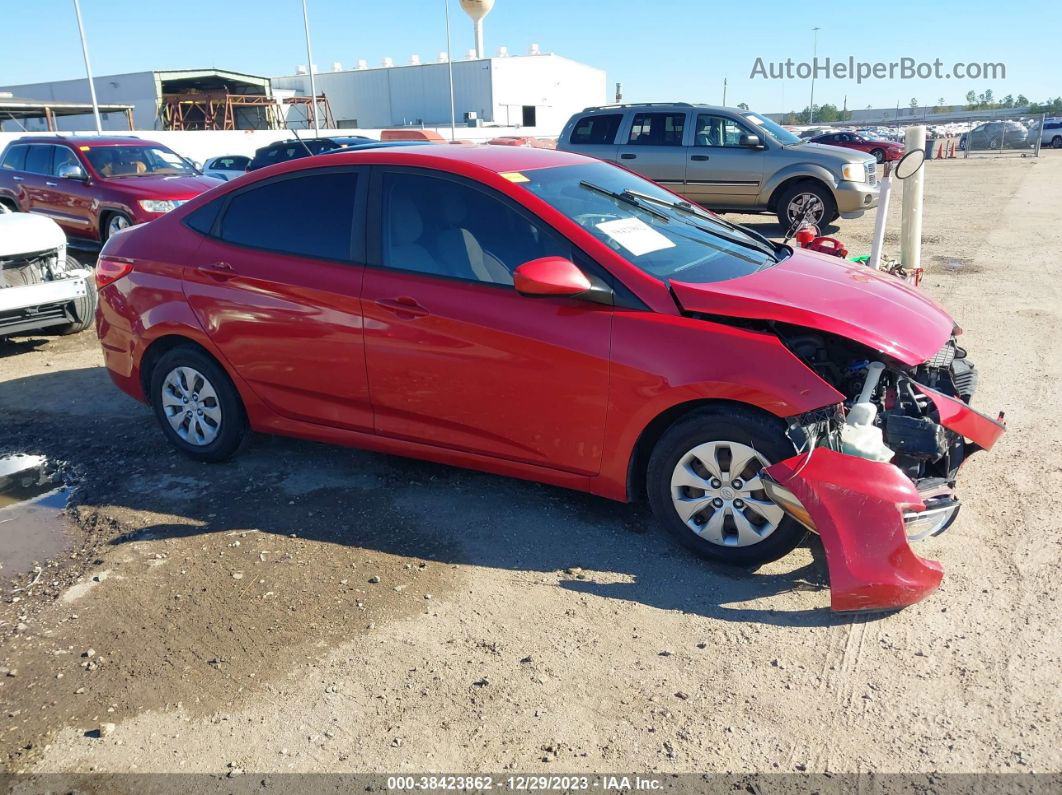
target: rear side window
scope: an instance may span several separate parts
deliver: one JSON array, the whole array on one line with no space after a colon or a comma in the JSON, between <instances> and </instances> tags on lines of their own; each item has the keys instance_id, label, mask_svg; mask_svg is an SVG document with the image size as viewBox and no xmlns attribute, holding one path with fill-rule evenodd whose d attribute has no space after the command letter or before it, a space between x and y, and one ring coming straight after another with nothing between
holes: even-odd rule
<instances>
[{"instance_id":1,"label":"rear side window","mask_svg":"<svg viewBox=\"0 0 1062 795\"><path fill-rule=\"evenodd\" d=\"M634 145L675 146L681 146L682 142L685 119L685 113L638 113L634 117L628 143Z\"/></svg>"},{"instance_id":2,"label":"rear side window","mask_svg":"<svg viewBox=\"0 0 1062 795\"><path fill-rule=\"evenodd\" d=\"M350 260L353 220L358 174L349 171L335 172L329 171L276 180L238 193L230 201L221 220L220 237L228 243L290 254L329 259Z\"/></svg>"},{"instance_id":3,"label":"rear side window","mask_svg":"<svg viewBox=\"0 0 1062 795\"><path fill-rule=\"evenodd\" d=\"M28 147L24 145L10 147L0 165L3 169L21 171L25 170L25 164Z\"/></svg>"},{"instance_id":4,"label":"rear side window","mask_svg":"<svg viewBox=\"0 0 1062 795\"><path fill-rule=\"evenodd\" d=\"M224 200L218 199L207 204L189 213L184 220L185 224L196 231L205 234L210 234L213 228L216 219Z\"/></svg>"},{"instance_id":5,"label":"rear side window","mask_svg":"<svg viewBox=\"0 0 1062 795\"><path fill-rule=\"evenodd\" d=\"M597 115L585 117L578 121L570 137L570 143L575 144L589 145L598 144L611 144L615 142L615 136L622 119L622 114L611 114L607 115Z\"/></svg>"},{"instance_id":6,"label":"rear side window","mask_svg":"<svg viewBox=\"0 0 1062 795\"><path fill-rule=\"evenodd\" d=\"M26 157L25 170L31 173L46 175L50 173L53 146L49 145L31 145Z\"/></svg>"}]
</instances>

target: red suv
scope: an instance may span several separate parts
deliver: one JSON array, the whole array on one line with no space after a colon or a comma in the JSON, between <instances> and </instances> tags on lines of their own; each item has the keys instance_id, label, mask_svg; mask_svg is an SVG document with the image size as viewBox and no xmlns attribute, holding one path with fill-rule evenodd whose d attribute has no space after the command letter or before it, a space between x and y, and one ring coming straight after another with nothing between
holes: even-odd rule
<instances>
[{"instance_id":1,"label":"red suv","mask_svg":"<svg viewBox=\"0 0 1062 795\"><path fill-rule=\"evenodd\" d=\"M189 162L159 143L131 137L24 137L10 143L0 157L0 202L10 210L36 213L48 216L58 223L73 242L102 243L117 231L134 224L150 221L222 182L202 175Z\"/></svg>"},{"instance_id":2,"label":"red suv","mask_svg":"<svg viewBox=\"0 0 1062 795\"><path fill-rule=\"evenodd\" d=\"M97 328L110 376L127 393L150 404L169 443L196 460L219 461L235 453L250 429L343 444L521 477L628 502L646 496L663 525L702 556L746 566L772 560L794 549L809 528L823 537L837 610L899 607L919 600L941 581L940 565L915 556L907 541L944 530L956 515L955 476L968 454L992 446L1003 426L968 407L976 380L951 318L923 294L893 277L828 256L775 243L699 208L629 171L579 155L526 147L429 145L334 153L269 167L189 202L158 221L112 238L99 256Z\"/></svg>"}]
</instances>

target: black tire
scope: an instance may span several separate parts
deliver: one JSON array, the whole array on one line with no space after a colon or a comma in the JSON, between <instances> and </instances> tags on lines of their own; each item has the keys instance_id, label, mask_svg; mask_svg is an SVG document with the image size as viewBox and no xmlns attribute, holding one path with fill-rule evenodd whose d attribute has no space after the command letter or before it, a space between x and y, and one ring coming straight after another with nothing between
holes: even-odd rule
<instances>
[{"instance_id":1,"label":"black tire","mask_svg":"<svg viewBox=\"0 0 1062 795\"><path fill-rule=\"evenodd\" d=\"M1001 144L1001 140L997 138L994 138L989 141L988 149L993 150L999 149Z\"/></svg>"},{"instance_id":2,"label":"black tire","mask_svg":"<svg viewBox=\"0 0 1062 795\"><path fill-rule=\"evenodd\" d=\"M650 504L657 519L681 543L702 557L719 562L747 567L764 564L781 558L798 546L806 536L805 528L786 514L775 528L760 541L746 546L727 546L702 538L680 518L672 498L672 476L681 459L699 445L709 442L729 442L750 447L771 464L795 455L794 447L785 434L783 425L777 420L741 407L714 407L696 411L680 419L665 432L652 451L647 472L647 490ZM745 472L753 473L760 463L753 461ZM755 498L766 500L766 495L758 491Z\"/></svg>"},{"instance_id":3,"label":"black tire","mask_svg":"<svg viewBox=\"0 0 1062 795\"><path fill-rule=\"evenodd\" d=\"M95 316L98 300L96 285L93 277L89 276L86 280L86 295L76 299L72 302L71 310L75 320L69 324L57 327L56 332L61 335L68 335L82 332L94 325ZM67 269L78 269L84 267L73 257L67 255L66 264Z\"/></svg>"},{"instance_id":4,"label":"black tire","mask_svg":"<svg viewBox=\"0 0 1062 795\"><path fill-rule=\"evenodd\" d=\"M120 211L114 211L106 214L101 220L100 235L101 243L106 243L111 235L112 226L116 219L124 219L125 226L132 225L132 220L128 214Z\"/></svg>"},{"instance_id":5,"label":"black tire","mask_svg":"<svg viewBox=\"0 0 1062 795\"><path fill-rule=\"evenodd\" d=\"M236 453L249 433L246 414L239 394L224 369L211 357L200 349L192 346L181 346L170 350L161 356L150 373L149 400L163 433L174 447L194 460L213 463L226 460ZM216 437L208 444L194 444L182 439L169 420L163 400L163 391L166 377L178 367L191 368L199 372L208 381L215 391L221 416Z\"/></svg>"},{"instance_id":6,"label":"black tire","mask_svg":"<svg viewBox=\"0 0 1062 795\"><path fill-rule=\"evenodd\" d=\"M884 162L885 158L885 151L879 148L876 148L870 152L874 156L877 163L880 164Z\"/></svg>"},{"instance_id":7,"label":"black tire","mask_svg":"<svg viewBox=\"0 0 1062 795\"><path fill-rule=\"evenodd\" d=\"M794 219L790 218L789 211L790 205L803 194L813 194L822 204L822 211L818 220L813 219L809 221L821 229L826 225L832 223L838 216L835 200L830 190L821 183L815 180L805 180L793 184L788 187L780 194L776 207L776 212L779 223L783 229L788 231L793 225Z\"/></svg>"},{"instance_id":8,"label":"black tire","mask_svg":"<svg viewBox=\"0 0 1062 795\"><path fill-rule=\"evenodd\" d=\"M1062 136L1057 135L1052 138L1051 144L1053 148L1058 149L1062 149Z\"/></svg>"},{"instance_id":9,"label":"black tire","mask_svg":"<svg viewBox=\"0 0 1062 795\"><path fill-rule=\"evenodd\" d=\"M19 212L17 208L13 203L8 200L0 200L0 214L11 213Z\"/></svg>"}]
</instances>

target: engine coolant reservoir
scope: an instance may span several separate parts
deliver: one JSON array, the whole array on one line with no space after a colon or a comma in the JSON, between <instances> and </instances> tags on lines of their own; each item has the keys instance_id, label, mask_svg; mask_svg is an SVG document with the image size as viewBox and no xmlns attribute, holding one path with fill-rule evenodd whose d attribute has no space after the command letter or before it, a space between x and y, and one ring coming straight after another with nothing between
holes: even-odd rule
<instances>
[{"instance_id":1,"label":"engine coolant reservoir","mask_svg":"<svg viewBox=\"0 0 1062 795\"><path fill-rule=\"evenodd\" d=\"M860 402L852 406L845 424L840 428L841 452L874 461L887 462L894 456L894 452L884 444L882 430L873 424L877 414L877 406L869 402Z\"/></svg>"}]
</instances>

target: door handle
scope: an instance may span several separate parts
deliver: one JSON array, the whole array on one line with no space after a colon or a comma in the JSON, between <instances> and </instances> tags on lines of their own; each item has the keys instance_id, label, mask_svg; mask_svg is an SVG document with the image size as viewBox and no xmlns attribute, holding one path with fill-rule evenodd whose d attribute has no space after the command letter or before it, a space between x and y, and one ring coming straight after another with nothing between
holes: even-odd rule
<instances>
[{"instance_id":1,"label":"door handle","mask_svg":"<svg viewBox=\"0 0 1062 795\"><path fill-rule=\"evenodd\" d=\"M49 187L58 187L58 183L49 181L45 181L45 185Z\"/></svg>"},{"instance_id":2,"label":"door handle","mask_svg":"<svg viewBox=\"0 0 1062 795\"><path fill-rule=\"evenodd\" d=\"M392 299L378 299L375 303L379 306L390 311L400 317L407 319L411 319L424 316L429 314L428 310L419 304L414 298L407 296L402 296Z\"/></svg>"},{"instance_id":3,"label":"door handle","mask_svg":"<svg viewBox=\"0 0 1062 795\"><path fill-rule=\"evenodd\" d=\"M620 155L621 159L629 160L636 159L638 155L631 153L624 153Z\"/></svg>"},{"instance_id":4,"label":"door handle","mask_svg":"<svg viewBox=\"0 0 1062 795\"><path fill-rule=\"evenodd\" d=\"M689 158L693 161L707 161L711 158L707 155L693 155Z\"/></svg>"},{"instance_id":5,"label":"door handle","mask_svg":"<svg viewBox=\"0 0 1062 795\"><path fill-rule=\"evenodd\" d=\"M13 181L20 182L24 181L24 178L20 176L14 176L12 177Z\"/></svg>"},{"instance_id":6,"label":"door handle","mask_svg":"<svg viewBox=\"0 0 1062 795\"><path fill-rule=\"evenodd\" d=\"M234 277L236 274L230 263L220 261L199 266L195 269L197 273L207 276L220 281Z\"/></svg>"}]
</instances>

